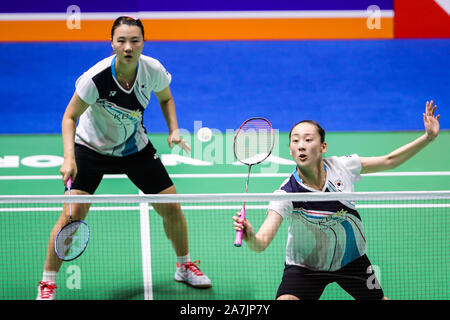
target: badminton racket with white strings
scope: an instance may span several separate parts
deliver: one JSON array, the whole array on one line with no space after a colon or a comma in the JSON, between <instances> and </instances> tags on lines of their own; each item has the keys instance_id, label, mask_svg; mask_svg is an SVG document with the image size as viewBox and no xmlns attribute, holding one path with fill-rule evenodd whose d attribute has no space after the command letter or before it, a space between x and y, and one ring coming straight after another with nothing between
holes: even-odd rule
<instances>
[{"instance_id":1,"label":"badminton racket with white strings","mask_svg":"<svg viewBox=\"0 0 450 320\"><path fill-rule=\"evenodd\" d=\"M266 118L256 117L247 120L242 124L235 135L233 149L234 147L234 154L237 160L246 165L248 165L248 172L245 189L245 193L247 193L249 182L251 167L262 162L269 157L274 147L275 137L271 123ZM242 243L243 230L238 230L236 234L234 245L240 247ZM244 201L240 214L240 218L245 220L245 203Z\"/></svg>"},{"instance_id":2,"label":"badminton racket with white strings","mask_svg":"<svg viewBox=\"0 0 450 320\"><path fill-rule=\"evenodd\" d=\"M60 260L66 261L70 261L75 259L79 257L85 250L87 246L89 239L90 235L90 231L89 227L87 223L81 220L73 220L72 215L72 204L69 198L69 221L58 233L55 240L54 245L55 251ZM71 188L72 182L70 176L66 184L68 191L69 197L71 193Z\"/></svg>"}]
</instances>

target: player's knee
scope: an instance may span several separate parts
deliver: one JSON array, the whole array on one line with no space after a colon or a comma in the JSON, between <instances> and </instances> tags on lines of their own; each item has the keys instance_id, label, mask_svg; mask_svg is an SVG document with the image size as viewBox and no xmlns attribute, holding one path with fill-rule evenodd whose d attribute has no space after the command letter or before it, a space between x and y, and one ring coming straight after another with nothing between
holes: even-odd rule
<instances>
[{"instance_id":1,"label":"player's knee","mask_svg":"<svg viewBox=\"0 0 450 320\"><path fill-rule=\"evenodd\" d=\"M181 207L179 203L169 203L166 205L165 212L171 217L178 217L182 215Z\"/></svg>"},{"instance_id":2,"label":"player's knee","mask_svg":"<svg viewBox=\"0 0 450 320\"><path fill-rule=\"evenodd\" d=\"M166 204L162 204L154 205L155 209L162 218L171 220L174 219L179 219L183 214L179 203L164 203Z\"/></svg>"},{"instance_id":3,"label":"player's knee","mask_svg":"<svg viewBox=\"0 0 450 320\"><path fill-rule=\"evenodd\" d=\"M73 221L74 220L84 220L86 217L90 207L90 203L72 203L72 212L71 212ZM68 203L67 205L66 203L64 206L64 216L69 217L69 212L70 212Z\"/></svg>"}]
</instances>

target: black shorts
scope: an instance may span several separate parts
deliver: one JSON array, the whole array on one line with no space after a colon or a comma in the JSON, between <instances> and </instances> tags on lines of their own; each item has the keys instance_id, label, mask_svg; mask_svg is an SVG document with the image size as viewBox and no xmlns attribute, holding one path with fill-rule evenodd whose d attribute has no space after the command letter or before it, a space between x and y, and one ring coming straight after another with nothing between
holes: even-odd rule
<instances>
[{"instance_id":1,"label":"black shorts","mask_svg":"<svg viewBox=\"0 0 450 320\"><path fill-rule=\"evenodd\" d=\"M368 256L364 255L359 258L351 262L339 270L331 272L321 271L313 271L299 266L291 265L286 265L284 271L281 284L280 285L276 297L286 294L293 295L300 299L309 300L318 300L328 284L335 282L354 298L358 300L381 300L384 295L372 269Z\"/></svg>"},{"instance_id":2,"label":"black shorts","mask_svg":"<svg viewBox=\"0 0 450 320\"><path fill-rule=\"evenodd\" d=\"M105 155L99 153L87 147L75 143L75 156L78 172L76 177L72 184L72 189L83 190L93 195L102 180L104 174L126 174L133 183L145 194L156 194L173 185L172 181L150 141L145 148L138 152L130 155L121 157Z\"/></svg>"}]
</instances>

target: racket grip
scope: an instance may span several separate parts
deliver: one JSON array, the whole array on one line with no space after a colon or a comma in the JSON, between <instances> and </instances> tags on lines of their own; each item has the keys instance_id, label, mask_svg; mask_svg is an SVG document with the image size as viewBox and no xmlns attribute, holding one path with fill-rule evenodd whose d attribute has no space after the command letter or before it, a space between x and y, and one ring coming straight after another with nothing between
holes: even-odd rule
<instances>
[{"instance_id":1,"label":"racket grip","mask_svg":"<svg viewBox=\"0 0 450 320\"><path fill-rule=\"evenodd\" d=\"M234 244L234 246L239 247L243 244L242 243L243 230L239 230L241 231L236 231L236 236ZM241 210L240 214L240 218L244 219L245 221L245 209L244 206Z\"/></svg>"},{"instance_id":2,"label":"racket grip","mask_svg":"<svg viewBox=\"0 0 450 320\"><path fill-rule=\"evenodd\" d=\"M66 183L66 187L69 189L71 189L72 185L72 179L70 175Z\"/></svg>"}]
</instances>

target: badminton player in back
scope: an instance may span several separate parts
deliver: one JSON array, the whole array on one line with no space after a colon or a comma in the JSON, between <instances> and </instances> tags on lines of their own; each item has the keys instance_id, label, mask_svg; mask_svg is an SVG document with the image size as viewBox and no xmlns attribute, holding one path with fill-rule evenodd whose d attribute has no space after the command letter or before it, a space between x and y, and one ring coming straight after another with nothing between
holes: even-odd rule
<instances>
[{"instance_id":1,"label":"badminton player in back","mask_svg":"<svg viewBox=\"0 0 450 320\"><path fill-rule=\"evenodd\" d=\"M158 60L141 54L144 46L144 29L140 20L131 17L123 16L115 20L111 32L111 43L114 54L100 61L87 71L77 80L75 92L65 111L62 123L62 133L64 152L64 161L60 170L64 184L72 177L72 194L85 195L94 193L101 181L104 174L125 173L138 188L146 194L173 194L177 191L147 135L143 123L143 114L153 91L158 99L169 130L168 143L171 148L176 143L188 153L191 147L179 135L175 106L170 89L171 76ZM196 264L191 261L189 252L187 224L179 204L152 204L163 220L165 232L172 244L177 257L176 281L184 282L194 287L211 287L210 279L200 271ZM56 295L56 276L62 262L58 258L54 250L54 240L58 231L70 219L66 205L59 219L51 232L44 269L43 278L39 286L37 299L54 299ZM85 219L90 205L73 203L72 214L74 219Z\"/></svg>"},{"instance_id":2,"label":"badminton player in back","mask_svg":"<svg viewBox=\"0 0 450 320\"><path fill-rule=\"evenodd\" d=\"M285 300L308 299L319 299L326 286L335 281L355 299L385 299L383 291L371 272L371 263L366 254L366 241L361 218L352 201L303 202L287 201L272 201L269 205L266 219L256 234L249 220L239 218L239 213L233 217L235 231L243 230L243 239L251 250L261 252L269 245L279 228L284 218L291 220L288 235L284 273L276 295L276 299ZM361 173L371 173L395 168L411 158L437 137L439 132L439 115L435 116L436 107L432 101L426 103L426 110L423 116L425 132L422 136L384 156L372 157L360 157L355 154L342 157L322 157L326 151L325 132L319 124L311 120L301 121L292 127L289 137L290 154L296 163L296 168L290 177L283 182L277 193L320 192L354 192L354 183L361 179Z\"/></svg>"}]
</instances>

